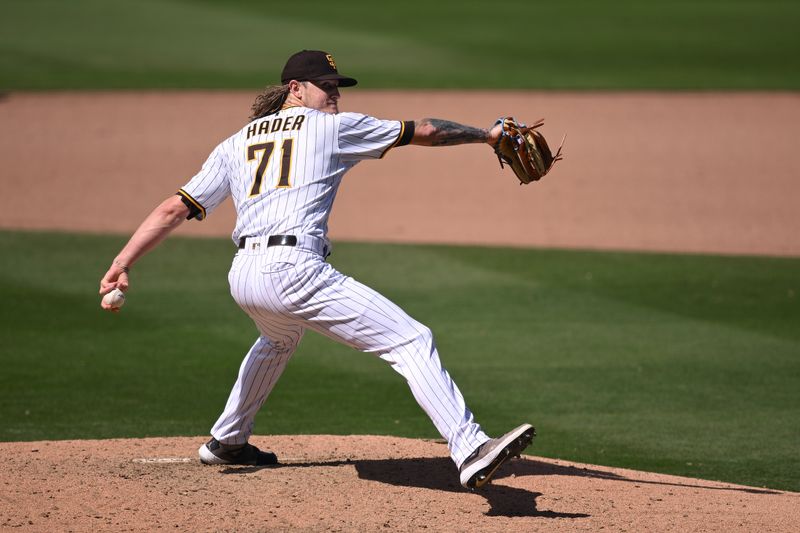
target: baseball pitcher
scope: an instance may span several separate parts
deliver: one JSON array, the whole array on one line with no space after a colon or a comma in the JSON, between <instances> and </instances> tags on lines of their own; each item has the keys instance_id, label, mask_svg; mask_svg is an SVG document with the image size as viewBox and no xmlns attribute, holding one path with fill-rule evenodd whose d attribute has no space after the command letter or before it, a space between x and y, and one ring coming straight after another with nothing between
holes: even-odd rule
<instances>
[{"instance_id":1,"label":"baseball pitcher","mask_svg":"<svg viewBox=\"0 0 800 533\"><path fill-rule=\"evenodd\" d=\"M466 405L461 392L442 365L431 331L381 294L334 269L326 260L332 248L326 233L332 205L344 174L361 160L382 158L389 150L406 145L445 146L469 143L489 144L508 165L520 156L525 128L509 133L510 119L502 119L486 130L432 118L410 121L382 120L363 114L339 111L340 88L356 85L356 80L339 74L334 58L326 52L305 50L291 56L284 67L280 85L270 87L257 97L250 122L216 146L201 169L179 191L162 202L142 223L116 257L100 283L100 294L129 289L130 268L186 219L203 220L228 197L232 199L238 217L231 237L238 249L229 272L230 294L255 324L260 334L246 355L224 408L210 432L212 438L198 449L201 462L208 464L270 465L279 462L274 453L263 451L248 443L256 415L276 383L306 330L313 330L336 341L381 358L406 379L414 397L446 441L464 487L473 488L484 486L503 462L523 451L535 436L534 428L527 423L494 440L485 434ZM507 154L501 153L501 145L513 146ZM105 310L119 310L103 301ZM559 153L546 164L545 173Z\"/></svg>"}]
</instances>

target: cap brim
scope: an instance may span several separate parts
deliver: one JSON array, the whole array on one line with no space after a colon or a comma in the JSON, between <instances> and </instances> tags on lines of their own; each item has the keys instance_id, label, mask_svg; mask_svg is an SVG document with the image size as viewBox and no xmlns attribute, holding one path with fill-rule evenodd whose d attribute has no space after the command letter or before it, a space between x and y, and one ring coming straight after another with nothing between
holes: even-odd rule
<instances>
[{"instance_id":1,"label":"cap brim","mask_svg":"<svg viewBox=\"0 0 800 533\"><path fill-rule=\"evenodd\" d=\"M351 87L357 85L357 79L351 78L337 74L327 74L320 76L316 77L312 80L308 81L315 81L338 80L339 82L339 87Z\"/></svg>"}]
</instances>

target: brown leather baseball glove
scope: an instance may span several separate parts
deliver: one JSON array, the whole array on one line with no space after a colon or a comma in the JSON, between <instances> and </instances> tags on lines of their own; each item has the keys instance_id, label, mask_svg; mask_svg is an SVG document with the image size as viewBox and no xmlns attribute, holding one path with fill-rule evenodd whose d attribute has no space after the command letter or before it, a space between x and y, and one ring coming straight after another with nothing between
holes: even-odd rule
<instances>
[{"instance_id":1,"label":"brown leather baseball glove","mask_svg":"<svg viewBox=\"0 0 800 533\"><path fill-rule=\"evenodd\" d=\"M543 135L535 129L543 125L544 119L539 120L531 126L519 123L512 117L501 117L495 124L503 124L502 133L494 148L502 169L504 163L511 167L521 184L527 184L540 179L550 171L556 162L562 159L561 153L564 142L563 138L555 154L553 155Z\"/></svg>"}]
</instances>

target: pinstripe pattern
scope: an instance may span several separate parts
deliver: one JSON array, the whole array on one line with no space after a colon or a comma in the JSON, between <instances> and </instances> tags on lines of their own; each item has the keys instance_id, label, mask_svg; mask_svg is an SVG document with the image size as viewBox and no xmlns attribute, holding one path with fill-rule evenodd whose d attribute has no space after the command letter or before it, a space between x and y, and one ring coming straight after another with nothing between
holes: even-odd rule
<instances>
[{"instance_id":1,"label":"pinstripe pattern","mask_svg":"<svg viewBox=\"0 0 800 533\"><path fill-rule=\"evenodd\" d=\"M453 459L458 465L478 446L488 439L467 408L458 388L442 365L430 330L409 316L396 305L372 289L337 271L319 255L290 248L274 247L263 253L240 251L234 261L229 277L232 296L258 326L261 335L246 356L224 412L211 432L221 442L244 443L252 430L253 419L277 380L302 337L304 329L310 329L361 351L374 354L392 365L393 369L406 379L414 397L449 444Z\"/></svg>"},{"instance_id":2,"label":"pinstripe pattern","mask_svg":"<svg viewBox=\"0 0 800 533\"><path fill-rule=\"evenodd\" d=\"M215 148L201 169L181 190L187 194L209 214L228 196L232 197L237 213L237 223L231 237L236 243L241 236L280 234L310 235L324 238L327 232L329 214L343 174L361 160L380 158L399 138L403 124L398 121L385 121L355 113L328 114L302 107L294 107L250 123ZM247 160L247 146L267 142L274 144L263 178L262 194L249 196L259 158ZM282 165L282 145L288 139L292 139L293 149L288 188L277 188ZM279 124L292 124L288 131L279 131L247 136L249 131L261 131L261 124ZM293 129L300 116L304 117L298 129Z\"/></svg>"},{"instance_id":3,"label":"pinstripe pattern","mask_svg":"<svg viewBox=\"0 0 800 533\"><path fill-rule=\"evenodd\" d=\"M327 242L327 221L343 174L360 160L381 158L401 137L403 125L397 121L384 121L356 113L328 114L297 106L252 122L216 147L200 171L181 190L208 215L228 196L232 196L238 215L232 239L290 233L300 238L297 247L267 247L261 238L258 246L247 246L236 255L228 275L232 297L257 325L260 335L245 356L224 410L210 432L221 442L234 445L246 442L253 430L254 417L276 384L307 328L346 345L381 358L406 379L414 397L449 445L453 460L459 466L470 453L488 439L474 419L456 385L441 364L431 331L376 291L339 272L325 262L319 247L303 247L302 242ZM288 178L288 186L278 186L282 179ZM291 155L281 151L290 145ZM280 167L291 162L289 170Z\"/></svg>"}]
</instances>

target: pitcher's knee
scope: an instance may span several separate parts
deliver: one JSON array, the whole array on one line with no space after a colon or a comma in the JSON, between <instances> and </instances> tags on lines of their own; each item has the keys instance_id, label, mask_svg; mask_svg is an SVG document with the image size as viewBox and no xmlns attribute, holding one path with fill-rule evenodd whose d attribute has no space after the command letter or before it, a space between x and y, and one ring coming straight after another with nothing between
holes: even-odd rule
<instances>
[{"instance_id":1,"label":"pitcher's knee","mask_svg":"<svg viewBox=\"0 0 800 533\"><path fill-rule=\"evenodd\" d=\"M286 338L280 339L272 339L262 336L256 342L251 352L261 357L273 358L271 357L290 355L295 351L299 343L299 339Z\"/></svg>"},{"instance_id":2,"label":"pitcher's knee","mask_svg":"<svg viewBox=\"0 0 800 533\"><path fill-rule=\"evenodd\" d=\"M394 370L404 376L409 382L414 383L431 372L440 372L442 368L435 345L432 332L429 328L422 326L413 333L405 336L403 341L398 343L381 355L382 359L393 365ZM432 381L427 379L424 381Z\"/></svg>"},{"instance_id":3,"label":"pitcher's knee","mask_svg":"<svg viewBox=\"0 0 800 533\"><path fill-rule=\"evenodd\" d=\"M433 334L431 329L425 326L422 326L418 336L419 342L423 343L428 346L432 346L434 343Z\"/></svg>"},{"instance_id":4,"label":"pitcher's knee","mask_svg":"<svg viewBox=\"0 0 800 533\"><path fill-rule=\"evenodd\" d=\"M434 341L431 329L419 323L416 328L405 336L405 342L401 344L416 347L412 352L419 353L430 353L433 351Z\"/></svg>"}]
</instances>

